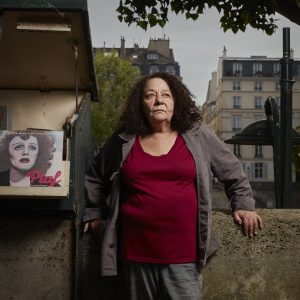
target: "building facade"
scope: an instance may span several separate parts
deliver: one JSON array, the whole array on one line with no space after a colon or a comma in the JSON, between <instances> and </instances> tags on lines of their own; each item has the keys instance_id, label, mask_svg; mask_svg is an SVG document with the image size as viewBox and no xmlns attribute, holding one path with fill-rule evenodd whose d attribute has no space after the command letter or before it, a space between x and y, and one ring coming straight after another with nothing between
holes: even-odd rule
<instances>
[{"instance_id":1,"label":"building facade","mask_svg":"<svg viewBox=\"0 0 300 300\"><path fill-rule=\"evenodd\" d=\"M170 40L165 38L151 39L149 41L148 48L141 47L136 43L131 47L125 47L125 38L121 36L121 44L120 48L109 48L105 47L96 49L100 49L106 53L110 53L114 50L117 51L118 55L123 58L130 60L134 66L137 66L140 70L142 76L159 72L166 72L174 75L180 78L180 68L179 63L175 60L173 51L170 47Z\"/></svg>"},{"instance_id":2,"label":"building facade","mask_svg":"<svg viewBox=\"0 0 300 300\"><path fill-rule=\"evenodd\" d=\"M269 58L265 56L237 57L227 57L225 48L221 59L220 57L217 71L212 73L212 77L209 83L206 101L203 107L204 120L210 127L214 129L217 135L223 140L229 139L249 124L266 118L264 110L264 104L266 99L270 96L276 99L280 109L280 58ZM266 182L274 181L273 158L273 151L272 146L256 145L228 145L240 160L246 173L251 181ZM294 59L293 68L293 75L295 82L293 86L293 129L300 125L300 59Z\"/></svg>"}]
</instances>

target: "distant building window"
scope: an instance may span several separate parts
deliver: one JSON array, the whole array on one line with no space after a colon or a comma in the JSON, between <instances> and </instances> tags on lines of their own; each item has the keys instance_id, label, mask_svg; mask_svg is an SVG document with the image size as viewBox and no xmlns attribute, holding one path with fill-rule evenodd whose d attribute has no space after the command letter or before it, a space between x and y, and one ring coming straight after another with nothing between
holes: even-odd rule
<instances>
[{"instance_id":1,"label":"distant building window","mask_svg":"<svg viewBox=\"0 0 300 300\"><path fill-rule=\"evenodd\" d=\"M151 65L150 68L150 74L153 74L159 72L159 66L157 65Z\"/></svg>"},{"instance_id":2,"label":"distant building window","mask_svg":"<svg viewBox=\"0 0 300 300\"><path fill-rule=\"evenodd\" d=\"M175 75L175 69L174 65L167 65L166 68L166 72L170 74Z\"/></svg>"},{"instance_id":3,"label":"distant building window","mask_svg":"<svg viewBox=\"0 0 300 300\"><path fill-rule=\"evenodd\" d=\"M254 115L254 121L256 122L264 119L263 115Z\"/></svg>"},{"instance_id":4,"label":"distant building window","mask_svg":"<svg viewBox=\"0 0 300 300\"><path fill-rule=\"evenodd\" d=\"M240 90L241 88L240 82L238 81L239 82L235 81L233 83L233 90Z\"/></svg>"},{"instance_id":5,"label":"distant building window","mask_svg":"<svg viewBox=\"0 0 300 300\"><path fill-rule=\"evenodd\" d=\"M275 81L275 90L278 91L280 90L280 82L279 81Z\"/></svg>"},{"instance_id":6,"label":"distant building window","mask_svg":"<svg viewBox=\"0 0 300 300\"><path fill-rule=\"evenodd\" d=\"M262 76L262 63L254 63L253 66L253 75L256 76Z\"/></svg>"},{"instance_id":7,"label":"distant building window","mask_svg":"<svg viewBox=\"0 0 300 300\"><path fill-rule=\"evenodd\" d=\"M233 63L233 76L242 76L242 63Z\"/></svg>"},{"instance_id":8,"label":"distant building window","mask_svg":"<svg viewBox=\"0 0 300 300\"><path fill-rule=\"evenodd\" d=\"M276 96L275 98L278 108L280 108L280 96Z\"/></svg>"},{"instance_id":9,"label":"distant building window","mask_svg":"<svg viewBox=\"0 0 300 300\"><path fill-rule=\"evenodd\" d=\"M150 60L157 60L158 58L158 53L147 53L147 59Z\"/></svg>"},{"instance_id":10,"label":"distant building window","mask_svg":"<svg viewBox=\"0 0 300 300\"><path fill-rule=\"evenodd\" d=\"M241 97L239 96L233 96L233 108L239 109L240 107L241 109Z\"/></svg>"},{"instance_id":11,"label":"distant building window","mask_svg":"<svg viewBox=\"0 0 300 300\"><path fill-rule=\"evenodd\" d=\"M234 115L232 118L232 131L235 132L239 132L241 129L241 116L239 115Z\"/></svg>"},{"instance_id":12,"label":"distant building window","mask_svg":"<svg viewBox=\"0 0 300 300\"><path fill-rule=\"evenodd\" d=\"M280 72L281 68L280 67L280 63L274 63L273 68L273 69L274 76L280 76Z\"/></svg>"},{"instance_id":13,"label":"distant building window","mask_svg":"<svg viewBox=\"0 0 300 300\"><path fill-rule=\"evenodd\" d=\"M262 158L263 156L263 154L262 145L255 145L255 158Z\"/></svg>"},{"instance_id":14,"label":"distant building window","mask_svg":"<svg viewBox=\"0 0 300 300\"><path fill-rule=\"evenodd\" d=\"M262 81L258 81L254 82L254 90L259 91L261 91L263 86L263 85Z\"/></svg>"},{"instance_id":15,"label":"distant building window","mask_svg":"<svg viewBox=\"0 0 300 300\"><path fill-rule=\"evenodd\" d=\"M241 158L241 146L240 145L234 144L233 147L233 152L235 156Z\"/></svg>"},{"instance_id":16,"label":"distant building window","mask_svg":"<svg viewBox=\"0 0 300 300\"><path fill-rule=\"evenodd\" d=\"M262 107L262 97L260 96L255 96L254 100L255 104L254 102L254 107L257 109L261 109Z\"/></svg>"},{"instance_id":17,"label":"distant building window","mask_svg":"<svg viewBox=\"0 0 300 300\"><path fill-rule=\"evenodd\" d=\"M254 171L255 171L254 173L254 177L258 179L264 178L263 177L263 163L259 162L256 162L254 168L255 166Z\"/></svg>"}]
</instances>

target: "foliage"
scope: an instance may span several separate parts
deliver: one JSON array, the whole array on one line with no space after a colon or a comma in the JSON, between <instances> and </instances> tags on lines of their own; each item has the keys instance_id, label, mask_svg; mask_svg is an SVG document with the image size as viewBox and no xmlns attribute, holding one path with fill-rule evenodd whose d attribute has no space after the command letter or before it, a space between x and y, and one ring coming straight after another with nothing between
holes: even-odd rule
<instances>
[{"instance_id":1,"label":"foliage","mask_svg":"<svg viewBox=\"0 0 300 300\"><path fill-rule=\"evenodd\" d=\"M116 51L111 52L109 55L103 53L100 49L95 56L95 66L100 102L92 103L91 122L92 132L96 142L99 145L104 142L107 138L116 128L120 114L126 101L128 92L132 85L140 77L140 70L136 67L132 66L131 62L119 57Z\"/></svg>"},{"instance_id":2,"label":"foliage","mask_svg":"<svg viewBox=\"0 0 300 300\"><path fill-rule=\"evenodd\" d=\"M297 173L300 172L300 146L298 145L293 145L292 150L292 159L293 165L295 169L295 170ZM296 130L300 135L300 126L298 126L297 128L296 126Z\"/></svg>"},{"instance_id":3,"label":"foliage","mask_svg":"<svg viewBox=\"0 0 300 300\"><path fill-rule=\"evenodd\" d=\"M281 13L295 23L300 24L300 0L235 0L209 0L205 1L199 0L121 0L117 9L119 21L123 21L129 25L135 23L140 27L146 30L148 26L152 27L158 25L162 27L168 22L168 17L169 11L179 14L185 14L186 19L197 20L201 14L203 14L205 9L215 7L222 16L220 19L221 26L225 32L229 29L235 33L240 30L244 32L248 24L254 28L263 30L270 35L276 31L276 27L274 16L275 12Z\"/></svg>"}]
</instances>

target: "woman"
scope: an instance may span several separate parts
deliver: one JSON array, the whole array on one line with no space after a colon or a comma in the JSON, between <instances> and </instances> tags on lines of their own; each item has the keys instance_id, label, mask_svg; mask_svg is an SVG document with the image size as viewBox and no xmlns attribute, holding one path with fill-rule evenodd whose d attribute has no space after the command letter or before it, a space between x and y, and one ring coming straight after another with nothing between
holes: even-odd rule
<instances>
[{"instance_id":1,"label":"woman","mask_svg":"<svg viewBox=\"0 0 300 300\"><path fill-rule=\"evenodd\" d=\"M26 186L37 185L38 183L30 179L30 171L37 170L43 174L45 174L51 165L50 161L53 157L54 147L53 148L54 141L52 136L29 132L6 132L0 143L1 161L1 168L5 170L4 172L0 172L0 186Z\"/></svg>"},{"instance_id":2,"label":"woman","mask_svg":"<svg viewBox=\"0 0 300 300\"><path fill-rule=\"evenodd\" d=\"M110 138L96 158L86 177L86 208L84 218L86 232L90 228L95 231L101 230L103 237L101 260L102 275L117 275L117 251L123 263L130 299L201 299L200 272L208 257L216 251L218 244L211 230L211 190L212 174L224 183L226 193L230 201L234 220L243 225L244 233L252 237L262 226L262 219L256 214L250 185L240 163L218 138L201 121L201 115L189 91L183 83L174 76L164 73L159 73L143 77L132 89L120 123L120 130Z\"/></svg>"}]
</instances>

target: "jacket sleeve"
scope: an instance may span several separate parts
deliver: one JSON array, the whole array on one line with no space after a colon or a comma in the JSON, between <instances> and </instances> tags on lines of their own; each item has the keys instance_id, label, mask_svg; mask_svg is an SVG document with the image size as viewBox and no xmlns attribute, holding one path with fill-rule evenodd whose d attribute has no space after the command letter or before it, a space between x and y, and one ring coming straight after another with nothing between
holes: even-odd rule
<instances>
[{"instance_id":1,"label":"jacket sleeve","mask_svg":"<svg viewBox=\"0 0 300 300\"><path fill-rule=\"evenodd\" d=\"M93 159L91 166L89 170L85 176L84 186L85 190L85 209L83 217L83 221L85 222L92 219L98 218L105 219L106 217L108 207L105 202L105 198L107 197L107 193L108 185L107 180L104 176L103 167L103 159L104 159L103 155L100 150L98 155Z\"/></svg>"},{"instance_id":2,"label":"jacket sleeve","mask_svg":"<svg viewBox=\"0 0 300 300\"><path fill-rule=\"evenodd\" d=\"M226 195L230 202L231 209L234 211L239 210L248 210L250 211L255 210L255 201L253 197L252 189L249 182L248 178L243 170L242 166L240 162L232 152L226 146L215 134L212 130L206 127L207 134L210 136L208 138L209 152L212 172L224 185Z\"/></svg>"},{"instance_id":3,"label":"jacket sleeve","mask_svg":"<svg viewBox=\"0 0 300 300\"><path fill-rule=\"evenodd\" d=\"M99 218L103 220L107 218L109 212L109 208L106 202L108 196L109 196L112 184L111 175L118 169L120 165L120 151L121 153L120 141L115 133L105 144L97 155L93 160L90 168L85 177L84 185L85 191L85 209L83 217L83 221L85 222L92 219Z\"/></svg>"}]
</instances>

